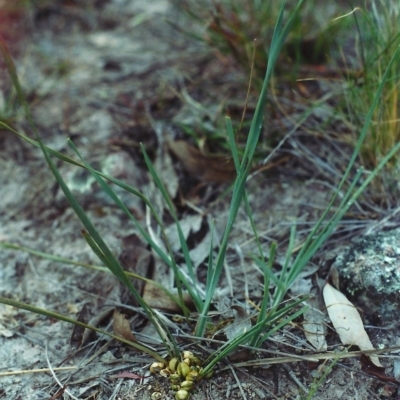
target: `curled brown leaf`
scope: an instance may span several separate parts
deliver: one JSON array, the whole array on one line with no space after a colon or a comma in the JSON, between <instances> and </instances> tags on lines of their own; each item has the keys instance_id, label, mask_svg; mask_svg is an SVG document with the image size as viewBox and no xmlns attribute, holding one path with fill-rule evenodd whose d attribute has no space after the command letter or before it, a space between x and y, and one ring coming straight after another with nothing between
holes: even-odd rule
<instances>
[{"instance_id":1,"label":"curled brown leaf","mask_svg":"<svg viewBox=\"0 0 400 400\"><path fill-rule=\"evenodd\" d=\"M223 183L232 181L236 176L235 166L231 157L221 155L207 154L200 151L183 140L173 141L168 142L169 149L179 160L187 172L204 182L217 183Z\"/></svg>"}]
</instances>

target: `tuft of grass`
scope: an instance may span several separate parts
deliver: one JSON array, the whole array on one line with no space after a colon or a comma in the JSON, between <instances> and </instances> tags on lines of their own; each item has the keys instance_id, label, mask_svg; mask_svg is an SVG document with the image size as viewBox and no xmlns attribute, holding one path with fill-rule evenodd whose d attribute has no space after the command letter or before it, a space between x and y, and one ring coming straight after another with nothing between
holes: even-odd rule
<instances>
[{"instance_id":1,"label":"tuft of grass","mask_svg":"<svg viewBox=\"0 0 400 400\"><path fill-rule=\"evenodd\" d=\"M12 59L4 43L0 45L10 75L22 106L36 136L36 140L29 139L30 142L41 148L49 167L69 202L85 228L82 232L84 238L93 251L98 257L123 284L127 286L156 328L171 357L178 354L175 341L156 314L150 309L137 292L116 259L68 188L52 160L52 155L86 169L91 173L102 188L133 222L144 238L174 272L179 295L182 300L182 288L188 290L199 313L199 319L194 333L199 337L205 337L209 314L209 309L222 272L230 234L238 211L245 193L245 186L259 138L262 129L268 83L284 42L289 33L297 13L303 1L300 0L285 25L283 21L284 7L283 3L276 25L271 44L270 55L265 80L250 130L244 154L240 163L236 147L234 151L234 155L238 176L234 185L229 215L225 231L216 260L214 261L211 245L210 250L208 275L204 299L202 298L196 276L190 259L188 246L184 238L174 206L164 186L153 167L144 149L143 152L147 166L169 209L172 217L175 221L188 273L186 277L177 266L165 233L164 238L167 245L168 253L164 252L152 239L148 233L144 230L121 201L104 178L122 186L132 193L143 199L152 211L153 215L163 231L162 222L149 202L140 192L110 177L107 177L96 171L83 159L78 150L70 140L68 143L80 160L80 163L44 146L35 125L24 97ZM226 352L230 352L240 344L247 340L248 334L229 344L226 351L221 351L219 356L214 357L215 364ZM256 325L257 330L268 322L276 321L288 312L289 308L285 308L285 312L279 311ZM230 144L234 147L234 136L229 120L227 124ZM187 316L187 310L182 306L184 312Z\"/></svg>"},{"instance_id":2,"label":"tuft of grass","mask_svg":"<svg viewBox=\"0 0 400 400\"><path fill-rule=\"evenodd\" d=\"M179 357L179 350L172 334L135 289L124 271L98 232L65 183L54 163L54 158L73 164L90 172L104 191L125 214L167 266L173 271L183 314L189 319L189 312L183 303L183 291L188 291L199 315L194 331L200 339L206 336L210 318L209 310L220 281L230 237L240 207L244 206L253 229L260 253L253 257L264 273L264 296L259 309L254 315L252 328L229 340L205 361L201 376L208 376L216 364L242 344L249 344L258 348L272 335L304 312L302 298L283 303L288 291L309 261L328 239L341 219L365 189L400 148L400 142L384 155L372 173L365 176L362 169L358 170L344 195L342 192L373 122L374 115L393 67L399 61L400 48L393 54L377 88L367 113L352 157L333 198L294 259L292 255L296 236L295 228L291 230L288 249L282 271L277 278L272 269L276 246L272 245L266 261L255 227L246 189L246 184L264 122L267 94L269 83L285 42L297 20L299 11L305 0L299 0L289 13L284 1L277 15L268 55L266 72L256 109L250 127L243 155L239 153L230 118L226 119L227 140L231 149L237 176L233 186L228 218L218 251L214 255L212 242L210 246L207 276L203 295L200 289L204 284L198 280L190 258L189 248L184 237L173 202L146 152L142 146L145 162L154 182L159 190L175 223L187 272L183 273L168 242L162 221L149 201L140 191L112 177L95 170L83 158L71 140L67 140L78 160L73 159L44 145L30 113L10 55L4 43L0 41L0 48L19 99L35 134L35 139L31 139L0 123L23 139L41 149L50 169L83 226L83 237L102 263L129 289L156 329L170 357ZM119 186L141 199L150 210L154 219L160 227L167 250L163 250L152 238L125 206L112 188L111 183ZM10 299L0 298L0 302L13 305L34 312L40 312L32 306L18 303ZM333 210L333 205L339 196L341 192L340 205ZM271 281L275 286L273 293L268 292ZM54 313L44 310L44 315L57 317Z\"/></svg>"},{"instance_id":3,"label":"tuft of grass","mask_svg":"<svg viewBox=\"0 0 400 400\"><path fill-rule=\"evenodd\" d=\"M235 61L244 68L247 73L254 66L254 79L255 87L259 88L262 86L264 73L268 63L269 47L274 30L275 23L280 12L280 3L272 1L248 0L218 0L210 2L206 0L196 1L184 0L183 7L187 14L199 25L203 26L204 34L185 33L205 43L220 54L232 56ZM337 14L336 6L332 5L328 8L324 4L324 13L316 13L315 10L318 5L318 0L309 0L303 4L301 12L297 13L286 42L280 54L280 62L277 66L277 70L293 76L293 67L303 64L313 64L323 62L335 41L336 33L341 24L327 21L329 17ZM297 1L287 1L284 13L285 17L290 14Z\"/></svg>"},{"instance_id":4,"label":"tuft of grass","mask_svg":"<svg viewBox=\"0 0 400 400\"><path fill-rule=\"evenodd\" d=\"M177 5L184 10L200 29L180 28L173 24L179 30L201 42L213 50L217 57L223 59L225 63L243 70L250 79L248 91L248 98L253 106L253 100L262 87L270 50L269 46L274 30L275 23L280 9L280 2L253 0L182 0ZM290 85L290 90L298 91L296 80L301 76L312 77L325 76L329 69L324 64L329 62L334 53L340 53L343 37L346 36L350 18L341 18L344 9L333 2L328 5L315 0L306 0L302 5L293 22L291 29L279 55L275 68L276 79L271 83L279 93ZM189 126L183 127L184 131L196 141L204 140L211 151L225 152L226 148L221 143L220 126L214 122L210 133L209 126L201 126L197 122ZM283 129L272 128L264 131L262 140L259 144L259 157L261 158L284 138ZM252 116L244 112L240 125L233 121L234 126L240 126L236 133L241 153L246 139L247 127ZM281 111L273 101L269 100L270 109L274 122L278 122ZM284 18L288 16L296 3L295 0L285 1ZM298 97L301 111L306 106L307 112L316 104L306 103ZM224 107L226 113L232 115L235 110L230 101ZM293 104L287 93L282 98ZM289 112L293 112L292 106L288 106ZM282 125L286 126L287 121L282 121ZM234 87L241 86L236 81Z\"/></svg>"},{"instance_id":5,"label":"tuft of grass","mask_svg":"<svg viewBox=\"0 0 400 400\"><path fill-rule=\"evenodd\" d=\"M396 2L387 2L383 0L370 2L370 7L354 14L358 30L358 57L362 66L360 79L348 81L348 88L345 93L345 109L351 124L354 128L354 141L357 141L358 131L363 124L371 103L384 74L386 74L386 83L381 97L373 115L369 131L360 151L360 156L365 167L369 169L374 169L387 152L400 141L400 60L395 60L391 65L390 69L387 69L393 54L400 45L400 4ZM399 178L399 166L397 158L392 158L386 166L382 174L375 180L376 192L383 192L390 198L397 198L400 192L400 187L397 183Z\"/></svg>"}]
</instances>

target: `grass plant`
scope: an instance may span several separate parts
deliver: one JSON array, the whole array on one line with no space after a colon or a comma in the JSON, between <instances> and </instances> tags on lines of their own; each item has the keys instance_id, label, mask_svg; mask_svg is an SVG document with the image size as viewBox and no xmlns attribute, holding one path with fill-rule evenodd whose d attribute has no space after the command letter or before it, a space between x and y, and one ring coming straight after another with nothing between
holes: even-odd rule
<instances>
[{"instance_id":1,"label":"grass plant","mask_svg":"<svg viewBox=\"0 0 400 400\"><path fill-rule=\"evenodd\" d=\"M184 9L191 18L200 25L204 25L204 35L183 31L187 34L203 42L223 55L229 55L248 72L253 65L255 72L255 87L260 88L263 82L264 72L267 66L270 49L269 45L280 10L280 3L272 1L246 0L224 0L210 1L204 0L197 2L184 0ZM327 18L335 13L335 5L331 4L329 8L324 5L324 13L315 13L319 1L309 0L303 4L301 13L297 14L285 44L280 54L280 62L277 66L277 71L293 71L293 67L305 63L318 63L325 59L327 53L335 40L335 34L339 28L340 24L328 22ZM284 12L285 16L290 13L296 1L288 1Z\"/></svg>"},{"instance_id":2,"label":"grass plant","mask_svg":"<svg viewBox=\"0 0 400 400\"><path fill-rule=\"evenodd\" d=\"M0 43L1 50L20 101L35 135L35 139L22 135L6 125L2 125L33 145L41 149L49 167L73 209L84 227L83 237L100 260L130 291L156 329L170 358L180 357L180 352L172 334L154 311L146 303L133 286L127 275L65 183L54 162L54 158L73 164L90 172L104 191L133 223L145 240L174 273L178 296L176 300L187 318L190 314L183 303L183 290L190 294L199 316L193 333L200 339L206 337L211 304L220 281L231 233L240 207L244 205L260 250L254 258L264 274L264 296L258 311L254 312L253 324L250 329L229 340L205 361L200 374L206 377L219 361L244 343L258 348L272 335L300 315L305 309L302 298L283 303L288 291L306 265L334 231L338 223L360 195L400 148L400 143L396 143L380 160L373 172L366 176L360 168L340 200L340 205L333 210L333 205L347 183L365 139L373 124L374 116L394 67L399 62L400 50L396 50L391 57L375 91L350 162L330 203L294 258L292 254L297 232L292 228L283 269L277 278L272 269L276 247L272 245L266 260L253 220L246 189L246 184L264 122L268 85L285 42L298 20L298 12L305 0L300 0L290 11L283 2L276 17L275 27L268 52L266 72L258 102L252 121L243 155L239 156L231 120L226 118L227 140L231 149L237 175L233 187L227 222L218 251L214 255L212 242L210 248L206 283L199 282L190 258L189 247L185 239L174 204L144 148L142 148L145 161L153 180L163 197L177 230L187 274L183 273L169 244L162 221L149 200L138 190L125 183L92 168L81 155L71 140L67 141L78 159L74 159L44 145L34 123L23 95L12 59L4 43ZM167 250L163 250L122 202L112 188L111 183L121 187L141 199L150 210L154 219L160 227ZM36 308L10 299L0 298L0 302L63 320L67 319L47 311L40 311ZM153 355L158 361L164 357L150 353L144 346L141 350ZM272 281L275 287L272 293L268 290ZM204 287L205 295L201 293L200 287ZM262 2L253 2L260 6Z\"/></svg>"},{"instance_id":3,"label":"grass plant","mask_svg":"<svg viewBox=\"0 0 400 400\"><path fill-rule=\"evenodd\" d=\"M203 0L195 2L191 0L185 0L179 4L197 25L203 27L198 34L194 29L177 28L186 34L205 44L214 51L224 64L229 65L229 70L236 67L245 71L246 76L250 75L249 94L251 106L262 87L270 50L269 45L279 11L279 2L251 0ZM313 0L307 0L302 6L293 23L292 28L281 50L278 61L275 66L276 79L271 84L281 98L281 89L297 85L296 80L300 76L314 78L329 72L325 65L335 52L339 54L344 36L348 38L347 31L351 18L341 18L344 9L332 1L329 5ZM195 141L205 143L211 151L226 152L220 140L221 136L215 133L221 131L218 124L212 123L213 134L210 130L210 123L205 128L197 123L184 127L185 132L193 137ZM257 157L261 158L282 140L284 129L276 129L265 130L259 145ZM237 141L240 155L246 143L248 128L236 130ZM287 103L287 97L292 98L287 93L282 96L286 104L291 104L284 107L283 114L291 114L296 106L291 98ZM273 99L268 106L275 122L281 111ZM237 126L247 126L251 121L251 113L243 113L242 120ZM300 100L300 111L306 108L306 112L316 104ZM288 0L283 14L287 16L296 1ZM230 102L225 107L226 113L236 113ZM276 97L272 89L269 98ZM240 87L240 83L235 82L233 86ZM297 120L298 116L296 111L296 117L287 119ZM286 120L281 123L286 126Z\"/></svg>"},{"instance_id":4,"label":"grass plant","mask_svg":"<svg viewBox=\"0 0 400 400\"><path fill-rule=\"evenodd\" d=\"M393 53L400 46L400 6L398 2L386 2L382 0L370 1L370 7L354 14L358 28L357 53L362 66L360 79L354 80L348 80L348 88L345 92L345 114L353 128L355 142L358 130L363 123L375 94L384 74L386 73L386 84L378 105L374 112L369 132L361 148L360 155L364 166L369 169L375 168L384 155L400 141L400 59L393 62L389 71L387 69ZM397 183L399 175L399 166L396 158L392 158L376 181L377 191L385 192L389 198L396 198L400 192L400 188Z\"/></svg>"}]
</instances>

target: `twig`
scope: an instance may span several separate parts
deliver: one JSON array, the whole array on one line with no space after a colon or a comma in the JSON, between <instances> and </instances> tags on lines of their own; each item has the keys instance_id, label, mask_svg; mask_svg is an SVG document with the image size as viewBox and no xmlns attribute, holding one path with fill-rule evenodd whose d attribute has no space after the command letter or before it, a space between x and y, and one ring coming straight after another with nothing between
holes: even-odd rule
<instances>
[{"instance_id":1,"label":"twig","mask_svg":"<svg viewBox=\"0 0 400 400\"><path fill-rule=\"evenodd\" d=\"M245 394L241 383L234 369L231 364L227 364L229 365L227 366L231 371L237 383L237 385L239 389L244 400L247 400L246 394Z\"/></svg>"},{"instance_id":2,"label":"twig","mask_svg":"<svg viewBox=\"0 0 400 400\"><path fill-rule=\"evenodd\" d=\"M293 371L290 367L286 365L282 365L282 367L283 367L290 377L299 387L304 393L304 394L308 394L308 389L302 384Z\"/></svg>"},{"instance_id":3,"label":"twig","mask_svg":"<svg viewBox=\"0 0 400 400\"><path fill-rule=\"evenodd\" d=\"M51 372L51 368L42 368L40 369L20 370L14 371L0 372L0 377L8 376L25 374L36 373L44 373ZM62 371L73 370L79 368L76 366L73 366L69 367L62 367L54 368L53 371Z\"/></svg>"},{"instance_id":4,"label":"twig","mask_svg":"<svg viewBox=\"0 0 400 400\"><path fill-rule=\"evenodd\" d=\"M53 368L52 368L48 355L48 345L46 342L45 350L46 360L50 371L54 379L60 387L66 393L74 400L80 400L74 396L58 379Z\"/></svg>"}]
</instances>

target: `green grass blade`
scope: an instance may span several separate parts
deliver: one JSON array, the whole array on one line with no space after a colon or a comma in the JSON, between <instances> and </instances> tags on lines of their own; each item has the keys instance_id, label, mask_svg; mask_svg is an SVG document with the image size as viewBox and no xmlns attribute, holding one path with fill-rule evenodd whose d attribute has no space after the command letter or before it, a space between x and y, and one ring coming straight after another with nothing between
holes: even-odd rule
<instances>
[{"instance_id":1,"label":"green grass blade","mask_svg":"<svg viewBox=\"0 0 400 400\"><path fill-rule=\"evenodd\" d=\"M263 85L252 121L246 146L233 190L232 198L229 210L228 219L211 279L210 284L206 289L206 293L203 310L199 316L197 327L196 325L195 335L200 336L204 336L208 315L208 311L220 277L223 269L228 240L242 200L245 192L245 187L247 178L262 128L266 103L266 96L268 84L277 60L279 54L294 21L295 17L304 0L300 0L291 14L285 26L283 26L283 18L285 2L283 2L278 18L271 43L266 74Z\"/></svg>"},{"instance_id":2,"label":"green grass blade","mask_svg":"<svg viewBox=\"0 0 400 400\"><path fill-rule=\"evenodd\" d=\"M263 336L258 339L257 343L257 347L260 347L264 341L268 339L274 333L282 328L288 324L288 322L292 321L297 318L305 312L310 306L305 306L284 320L282 321L272 329L267 331ZM277 321L284 316L294 308L305 300L305 298L302 298L288 305L282 309L278 310L278 312L274 314L274 321Z\"/></svg>"},{"instance_id":3,"label":"green grass blade","mask_svg":"<svg viewBox=\"0 0 400 400\"><path fill-rule=\"evenodd\" d=\"M239 155L236 143L235 136L232 125L231 118L227 117L225 118L226 128L227 134L229 147L231 150L232 155L234 162L235 167L237 174L239 173L240 169L240 164Z\"/></svg>"},{"instance_id":4,"label":"green grass blade","mask_svg":"<svg viewBox=\"0 0 400 400\"><path fill-rule=\"evenodd\" d=\"M264 283L264 287L263 296L259 313L257 317L257 323L260 327L260 330L255 332L249 346L255 346L257 342L260 333L263 328L260 324L266 317L267 311L269 304L270 299L269 292L270 276L275 276L272 271L273 264L275 257L275 253L277 245L276 243L272 243L270 249L268 264L266 264L264 259L258 259L257 263L260 267L263 273ZM278 285L281 283L278 281Z\"/></svg>"},{"instance_id":5,"label":"green grass blade","mask_svg":"<svg viewBox=\"0 0 400 400\"><path fill-rule=\"evenodd\" d=\"M290 232L289 244L286 252L285 261L281 271L279 280L280 284L276 288L275 292L273 296L273 302L272 307L273 309L279 305L285 295L288 288L287 287L286 279L290 264L292 260L292 255L295 242L296 226L292 225Z\"/></svg>"},{"instance_id":6,"label":"green grass blade","mask_svg":"<svg viewBox=\"0 0 400 400\"><path fill-rule=\"evenodd\" d=\"M272 264L270 264L271 259L270 261L269 259L268 265L271 265L271 269L269 266L267 268L265 261L255 257L253 257L254 262L259 266L266 276L266 278L270 281L272 281L279 290L283 292L285 288L284 284L281 279L276 276L272 269Z\"/></svg>"},{"instance_id":7,"label":"green grass blade","mask_svg":"<svg viewBox=\"0 0 400 400\"><path fill-rule=\"evenodd\" d=\"M82 229L81 233L83 237L91 249L104 265L108 265L110 261L107 258L103 252L102 252L97 244L86 230ZM116 275L116 271L114 274L114 271L109 267L108 267L111 272L115 275Z\"/></svg>"},{"instance_id":8,"label":"green grass blade","mask_svg":"<svg viewBox=\"0 0 400 400\"><path fill-rule=\"evenodd\" d=\"M210 283L210 282L213 272L213 261L214 255L213 251L214 247L214 236L215 230L214 221L212 221L211 226L211 234L209 252L208 256L207 275L206 282L206 286L207 288Z\"/></svg>"},{"instance_id":9,"label":"green grass blade","mask_svg":"<svg viewBox=\"0 0 400 400\"><path fill-rule=\"evenodd\" d=\"M2 54L5 61L7 70L17 94L18 99L30 124L36 133L35 125L32 118L31 114L20 84L15 66L10 53L6 44L2 38L0 38L0 50Z\"/></svg>"},{"instance_id":10,"label":"green grass blade","mask_svg":"<svg viewBox=\"0 0 400 400\"><path fill-rule=\"evenodd\" d=\"M237 174L241 173L240 172L240 164L239 155L231 122L231 120L228 116L226 119L226 128L228 137L228 141L232 154L233 159ZM263 253L261 245L252 214L251 208L248 199L247 191L245 189L243 199L244 203L246 212L248 216L252 229L259 252L260 258L264 259Z\"/></svg>"},{"instance_id":11,"label":"green grass blade","mask_svg":"<svg viewBox=\"0 0 400 400\"><path fill-rule=\"evenodd\" d=\"M281 6L275 26L268 55L268 60L266 73L260 95L252 121L248 140L242 162L242 168L247 164L247 168L251 168L250 167L258 141L258 138L262 128L266 103L266 96L268 85L274 69L275 65L284 43L292 27L298 12L303 4L304 0L300 0L289 17L287 23L283 27L283 18L286 1L282 1Z\"/></svg>"}]
</instances>

